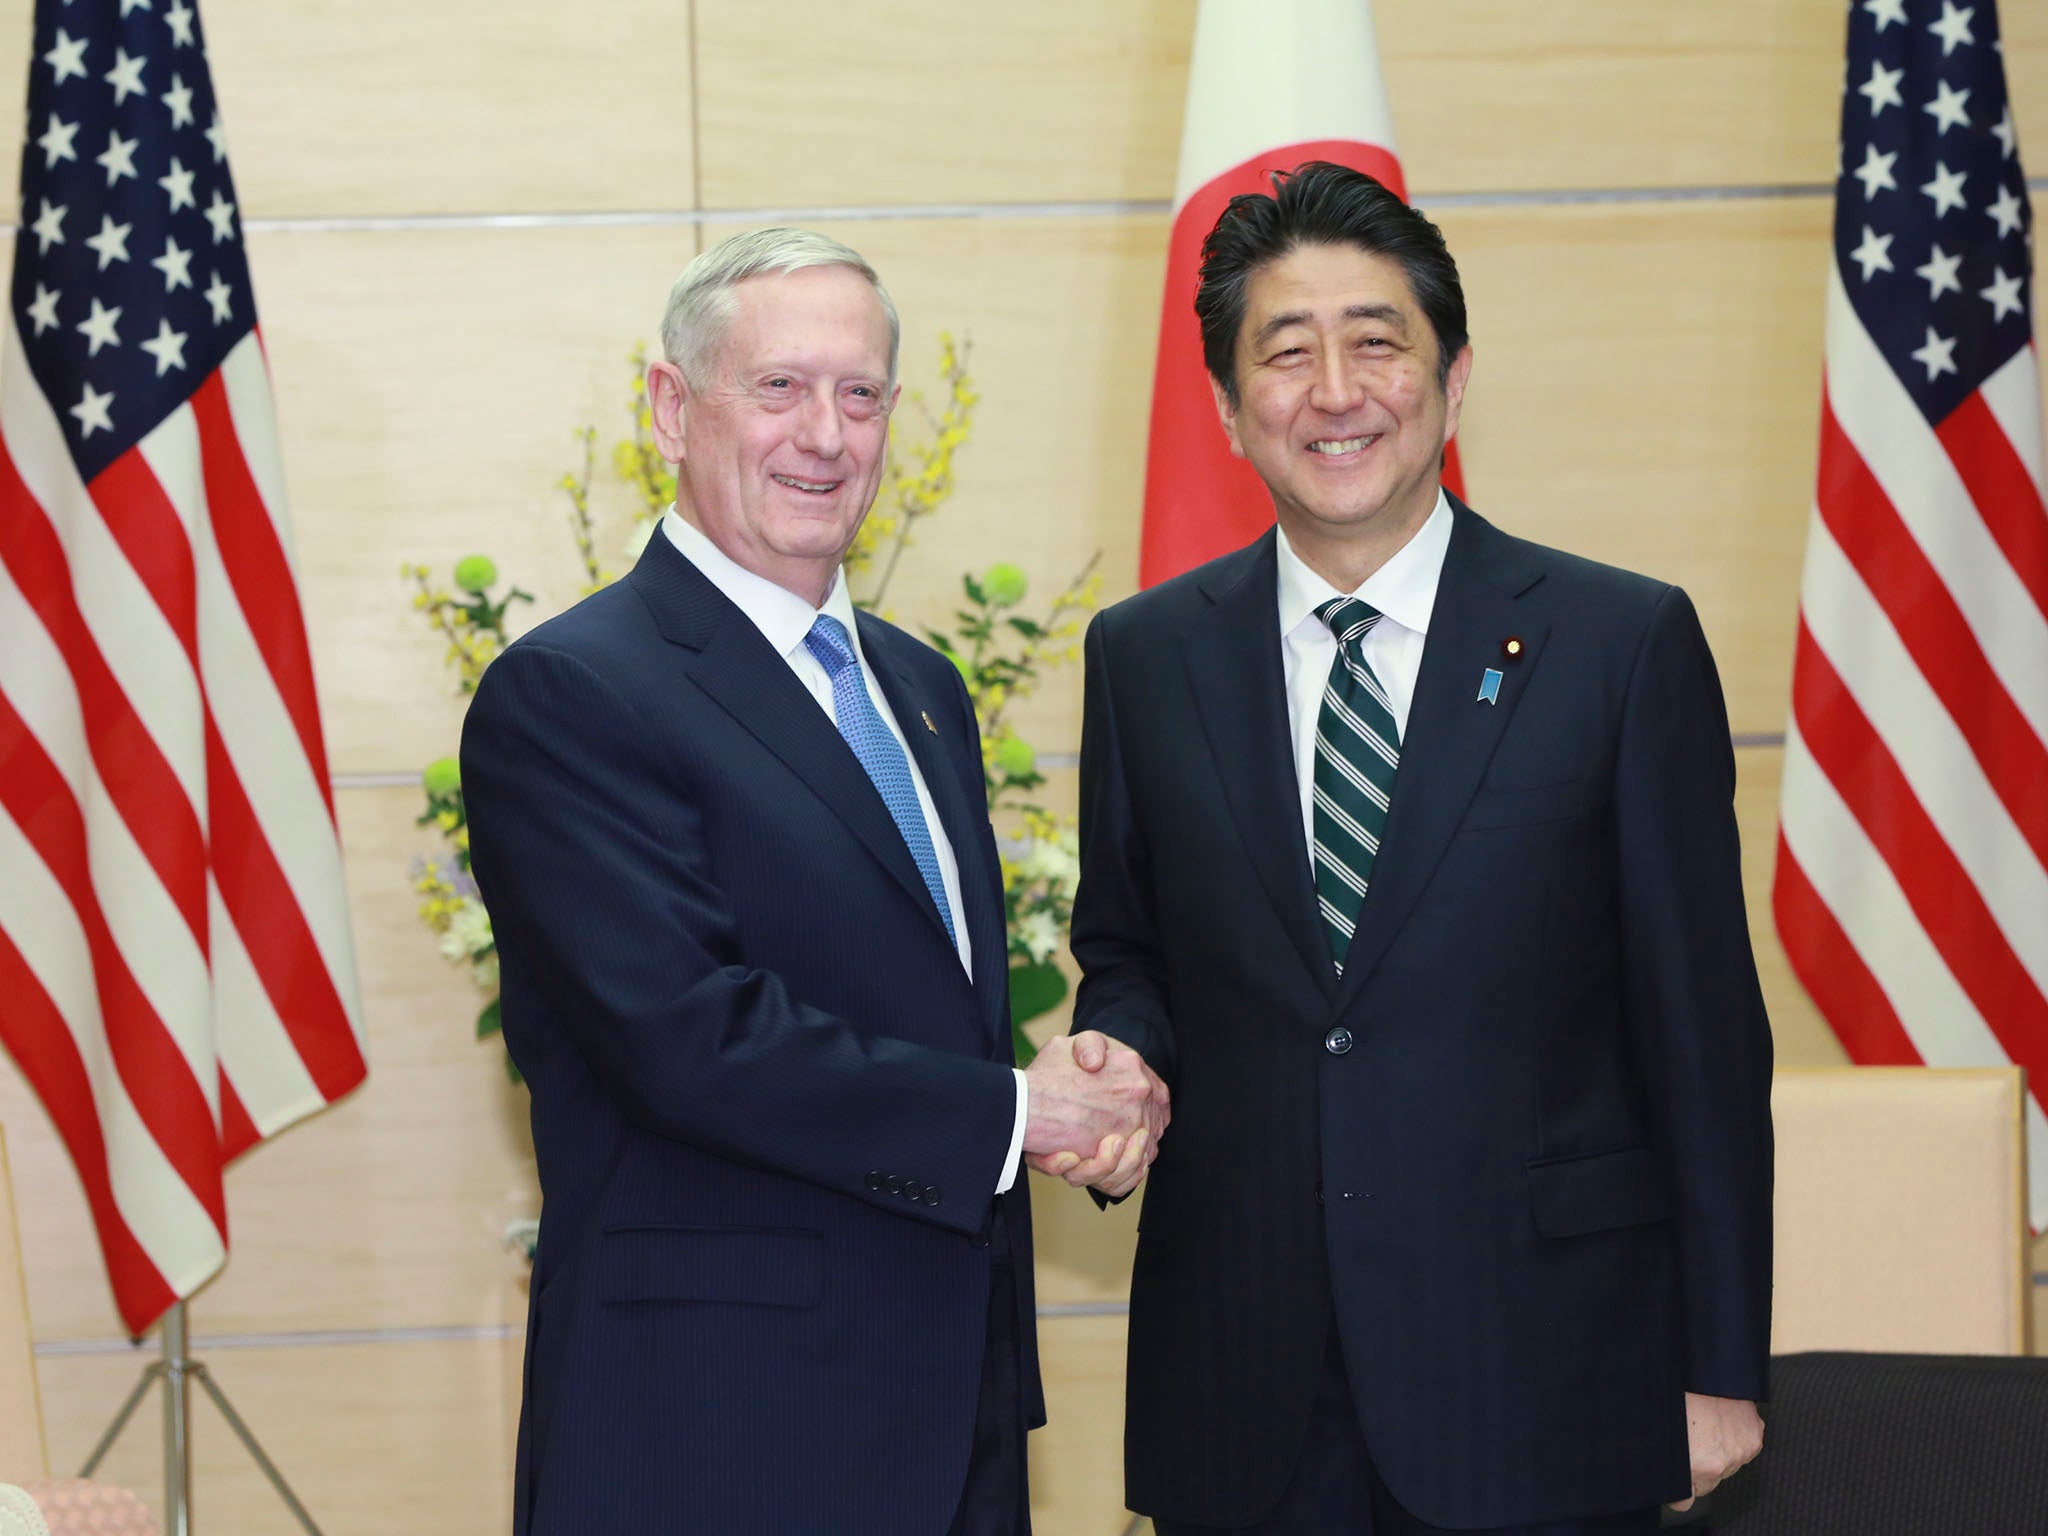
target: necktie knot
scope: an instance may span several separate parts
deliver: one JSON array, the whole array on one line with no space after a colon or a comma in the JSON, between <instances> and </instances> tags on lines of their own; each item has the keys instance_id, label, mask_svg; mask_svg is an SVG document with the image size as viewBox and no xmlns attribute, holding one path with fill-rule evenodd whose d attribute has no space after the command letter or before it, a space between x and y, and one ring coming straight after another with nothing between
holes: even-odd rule
<instances>
[{"instance_id":1,"label":"necktie knot","mask_svg":"<svg viewBox=\"0 0 2048 1536\"><path fill-rule=\"evenodd\" d=\"M1381 612L1357 598L1341 597L1329 600L1316 609L1317 616L1325 623L1341 646L1349 647L1360 641L1382 618Z\"/></svg>"},{"instance_id":2,"label":"necktie knot","mask_svg":"<svg viewBox=\"0 0 2048 1536\"><path fill-rule=\"evenodd\" d=\"M854 664L855 658L846 629L835 617L820 613L805 638L805 645L825 669L828 675L836 680L841 672Z\"/></svg>"}]
</instances>

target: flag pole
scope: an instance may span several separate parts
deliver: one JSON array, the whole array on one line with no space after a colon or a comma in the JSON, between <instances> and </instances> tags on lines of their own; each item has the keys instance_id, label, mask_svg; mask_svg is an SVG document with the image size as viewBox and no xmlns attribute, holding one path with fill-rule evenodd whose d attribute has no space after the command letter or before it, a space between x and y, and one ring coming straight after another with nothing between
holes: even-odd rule
<instances>
[{"instance_id":1,"label":"flag pole","mask_svg":"<svg viewBox=\"0 0 2048 1536\"><path fill-rule=\"evenodd\" d=\"M198 1382L308 1536L322 1536L320 1529L204 1365L190 1357L186 1305L181 1299L165 1314L161 1325L163 1358L149 1365L80 1471L80 1478L91 1478L154 1382L161 1380L164 1386L165 1536L192 1536L191 1497L190 1382Z\"/></svg>"}]
</instances>

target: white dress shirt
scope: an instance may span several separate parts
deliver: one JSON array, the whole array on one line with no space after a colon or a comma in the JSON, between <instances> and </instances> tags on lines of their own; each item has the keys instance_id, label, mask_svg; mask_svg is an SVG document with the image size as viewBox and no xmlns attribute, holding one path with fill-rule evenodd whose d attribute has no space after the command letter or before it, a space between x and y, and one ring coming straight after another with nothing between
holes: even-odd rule
<instances>
[{"instance_id":1,"label":"white dress shirt","mask_svg":"<svg viewBox=\"0 0 2048 1536\"><path fill-rule=\"evenodd\" d=\"M737 564L671 505L663 516L661 529L676 549L753 622L837 728L832 677L804 642L820 614L834 617L845 629L872 705L901 748L934 849L959 959L972 979L971 944L962 906L958 861L917 762L862 650L854 608L842 570L836 572L824 606L815 609L799 595ZM1028 1091L1023 1072L1016 1074L1017 1110L1011 1145L996 1192L1005 1192L1015 1180L1022 1146Z\"/></svg>"},{"instance_id":2,"label":"white dress shirt","mask_svg":"<svg viewBox=\"0 0 2048 1536\"><path fill-rule=\"evenodd\" d=\"M1350 596L1366 603L1384 615L1362 642L1366 662L1383 685L1404 741L1429 622L1452 529L1452 514L1441 488L1432 514L1404 546L1351 594L1341 593L1295 554L1283 530L1278 533L1278 620L1283 639L1283 659L1289 720L1306 846L1314 848L1313 780L1316 730L1324 691L1338 652L1336 638L1314 610L1334 597Z\"/></svg>"}]
</instances>

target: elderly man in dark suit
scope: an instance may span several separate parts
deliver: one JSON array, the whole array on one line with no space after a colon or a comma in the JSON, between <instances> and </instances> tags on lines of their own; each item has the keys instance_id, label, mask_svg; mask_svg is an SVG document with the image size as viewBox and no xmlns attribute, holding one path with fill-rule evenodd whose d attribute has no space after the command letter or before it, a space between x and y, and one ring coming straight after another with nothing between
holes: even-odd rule
<instances>
[{"instance_id":1,"label":"elderly man in dark suit","mask_svg":"<svg viewBox=\"0 0 2048 1536\"><path fill-rule=\"evenodd\" d=\"M1472 365L1459 277L1437 228L1367 176L1314 163L1229 206L1206 243L1197 306L1223 430L1270 488L1279 526L1250 546L1103 612L1088 635L1076 1025L1132 1044L1172 1086L1175 1118L1147 1188L1132 1285L1126 1451L1128 1498L1163 1534L1473 1531L1616 1536L1657 1528L1659 1503L1701 1493L1758 1449L1770 1325L1770 1038L1744 922L1725 707L1698 620L1682 590L1509 537L1443 491L1438 477Z\"/></svg>"},{"instance_id":2,"label":"elderly man in dark suit","mask_svg":"<svg viewBox=\"0 0 2048 1536\"><path fill-rule=\"evenodd\" d=\"M698 258L674 287L648 386L656 444L679 469L678 499L631 575L510 646L483 678L462 741L475 870L499 940L506 1040L528 1083L544 1203L532 1294L514 1512L520 1536L798 1536L1021 1536L1029 1527L1023 1432L1044 1418L1035 1353L1029 1206L1016 1169L1024 1152L1126 1184L1141 1175L1165 1121L1165 1096L1133 1051L1095 1035L1063 1042L1018 1074L1011 1058L1000 880L974 716L958 673L940 653L852 606L840 567L883 474L898 336L894 310L869 264L842 244L799 230L738 235Z\"/></svg>"}]
</instances>

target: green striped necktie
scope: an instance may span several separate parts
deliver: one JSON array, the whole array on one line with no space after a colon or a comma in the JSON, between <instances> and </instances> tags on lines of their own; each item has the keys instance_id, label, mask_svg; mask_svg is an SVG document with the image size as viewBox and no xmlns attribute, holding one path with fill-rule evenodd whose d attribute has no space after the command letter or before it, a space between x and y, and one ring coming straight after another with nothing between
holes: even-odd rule
<instances>
[{"instance_id":1,"label":"green striped necktie","mask_svg":"<svg viewBox=\"0 0 2048 1536\"><path fill-rule=\"evenodd\" d=\"M1338 655L1329 672L1317 725L1313 774L1313 870L1321 918L1337 974L1341 973L1382 835L1399 760L1400 734L1386 691L1365 660L1364 640L1383 615L1356 598L1334 598L1315 609L1338 641Z\"/></svg>"}]
</instances>

